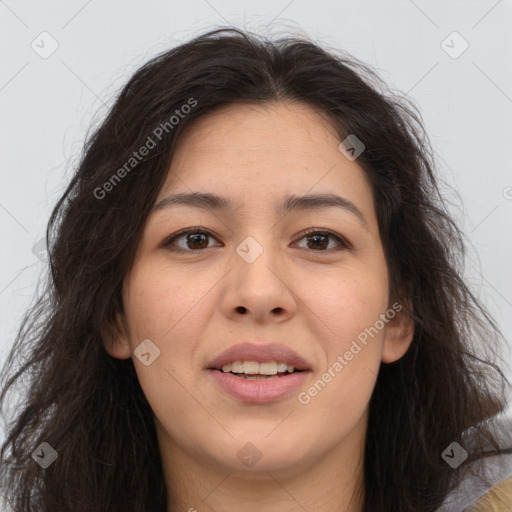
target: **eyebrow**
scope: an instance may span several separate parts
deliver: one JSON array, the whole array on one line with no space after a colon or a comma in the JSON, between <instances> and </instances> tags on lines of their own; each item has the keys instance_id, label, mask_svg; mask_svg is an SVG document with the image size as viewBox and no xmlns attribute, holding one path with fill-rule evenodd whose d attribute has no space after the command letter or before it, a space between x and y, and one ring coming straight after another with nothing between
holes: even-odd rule
<instances>
[{"instance_id":1,"label":"eyebrow","mask_svg":"<svg viewBox=\"0 0 512 512\"><path fill-rule=\"evenodd\" d=\"M366 229L369 229L368 222L362 213L353 202L335 194L330 193L326 194L314 194L299 196L294 195L286 197L284 201L276 207L276 212L283 216L294 211L309 211L332 207L337 207L347 211L356 216ZM221 212L232 212L237 209L230 199L225 197L210 193L194 192L190 193L178 193L169 195L156 204L152 209L153 212L175 205L180 205Z\"/></svg>"}]
</instances>

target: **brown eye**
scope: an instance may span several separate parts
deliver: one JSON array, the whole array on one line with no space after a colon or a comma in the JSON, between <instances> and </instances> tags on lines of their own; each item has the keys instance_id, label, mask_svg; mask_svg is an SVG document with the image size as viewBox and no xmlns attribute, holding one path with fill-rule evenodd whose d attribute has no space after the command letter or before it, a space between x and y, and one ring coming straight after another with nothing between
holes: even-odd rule
<instances>
[{"instance_id":1,"label":"brown eye","mask_svg":"<svg viewBox=\"0 0 512 512\"><path fill-rule=\"evenodd\" d=\"M174 234L167 238L162 244L163 247L168 247L172 250L178 251L186 251L190 252L197 251L208 248L209 237L213 237L213 235L207 231L199 228L195 228L189 229ZM175 242L180 240L180 244L176 247Z\"/></svg>"},{"instance_id":2,"label":"brown eye","mask_svg":"<svg viewBox=\"0 0 512 512\"><path fill-rule=\"evenodd\" d=\"M186 229L172 235L163 241L161 245L172 251L179 252L195 252L210 248L209 243L209 238L215 238L210 232L201 228L197 227ZM300 240L307 239L307 244L306 249L310 249L316 252L325 252L333 250L350 249L351 245L348 241L338 234L329 230L309 230ZM334 247L329 247L331 239L338 244Z\"/></svg>"},{"instance_id":3,"label":"brown eye","mask_svg":"<svg viewBox=\"0 0 512 512\"><path fill-rule=\"evenodd\" d=\"M209 235L201 233L196 233L192 234L186 235L186 243L188 244L192 244L192 248L190 245L187 247L194 249L202 249L207 247L208 243L207 238Z\"/></svg>"},{"instance_id":4,"label":"brown eye","mask_svg":"<svg viewBox=\"0 0 512 512\"><path fill-rule=\"evenodd\" d=\"M307 240L307 247L305 248L311 249L317 252L322 252L326 250L338 250L341 248L345 248L347 249L351 247L348 241L336 233L328 230L318 231L313 230L306 233L300 240L305 239ZM329 244L329 239L334 239L338 243L338 247L332 248L327 248Z\"/></svg>"}]
</instances>

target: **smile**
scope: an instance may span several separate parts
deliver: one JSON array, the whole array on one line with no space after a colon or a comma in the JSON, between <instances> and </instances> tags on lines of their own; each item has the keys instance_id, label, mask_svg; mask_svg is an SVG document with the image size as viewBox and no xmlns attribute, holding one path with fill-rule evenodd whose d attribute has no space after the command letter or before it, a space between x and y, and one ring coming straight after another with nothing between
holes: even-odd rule
<instances>
[{"instance_id":1,"label":"smile","mask_svg":"<svg viewBox=\"0 0 512 512\"><path fill-rule=\"evenodd\" d=\"M241 402L251 404L266 404L278 401L286 398L297 388L303 384L306 377L310 372L305 370L301 371L296 370L290 373L286 372L282 372L271 375L236 373L228 371L210 369L208 371L220 391Z\"/></svg>"}]
</instances>

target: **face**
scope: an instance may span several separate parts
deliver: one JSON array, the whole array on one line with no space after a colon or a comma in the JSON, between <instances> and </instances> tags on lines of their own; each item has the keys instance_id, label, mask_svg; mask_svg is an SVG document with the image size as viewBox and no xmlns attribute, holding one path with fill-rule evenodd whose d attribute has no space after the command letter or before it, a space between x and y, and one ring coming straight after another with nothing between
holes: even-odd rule
<instances>
[{"instance_id":1,"label":"face","mask_svg":"<svg viewBox=\"0 0 512 512\"><path fill-rule=\"evenodd\" d=\"M121 336L105 345L111 355L121 358L132 357L140 383L153 411L162 450L176 458L188 458L208 467L247 471L299 471L328 456L348 456L355 446L361 455L369 402L381 361L391 362L405 354L413 334L409 323L388 300L389 278L369 182L362 169L339 150L340 139L328 121L310 107L299 103L277 103L265 106L241 105L225 107L196 121L181 137L165 182L145 227L130 274L125 277L123 290L124 316L119 319ZM227 359L269 363L264 370L274 371L272 361L288 363L293 359L290 350L303 361L303 371L277 377L248 379L211 367L223 352L245 342L251 346L243 352L226 355ZM169 196L189 193L221 195L232 208L219 208L212 202L182 204ZM299 201L291 210L280 209L288 198L329 194L342 198L337 205ZM255 365L241 366L249 371Z\"/></svg>"}]
</instances>

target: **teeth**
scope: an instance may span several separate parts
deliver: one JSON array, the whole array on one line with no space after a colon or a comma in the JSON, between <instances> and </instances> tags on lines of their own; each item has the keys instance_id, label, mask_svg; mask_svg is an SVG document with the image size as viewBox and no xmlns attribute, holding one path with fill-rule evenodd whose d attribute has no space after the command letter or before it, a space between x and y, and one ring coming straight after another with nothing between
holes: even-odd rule
<instances>
[{"instance_id":1,"label":"teeth","mask_svg":"<svg viewBox=\"0 0 512 512\"><path fill-rule=\"evenodd\" d=\"M226 365L223 367L223 371L227 371L227 372L231 371L234 373L243 373L243 368L242 361L236 361L231 364ZM224 369L225 367L229 367L229 369L225 370Z\"/></svg>"},{"instance_id":2,"label":"teeth","mask_svg":"<svg viewBox=\"0 0 512 512\"><path fill-rule=\"evenodd\" d=\"M255 375L269 375L269 376L287 372L290 373L294 372L294 366L288 364L284 362L269 361L269 362L260 363L252 361L235 361L222 367L222 371L225 373L230 372L238 374Z\"/></svg>"},{"instance_id":3,"label":"teeth","mask_svg":"<svg viewBox=\"0 0 512 512\"><path fill-rule=\"evenodd\" d=\"M276 375L277 373L277 363L274 361L271 362L259 363L259 371L258 373L262 375Z\"/></svg>"},{"instance_id":4,"label":"teeth","mask_svg":"<svg viewBox=\"0 0 512 512\"><path fill-rule=\"evenodd\" d=\"M260 364L256 362L253 362L245 361L242 363L243 373L247 374L251 374L256 375L254 374L259 374L259 370Z\"/></svg>"}]
</instances>

